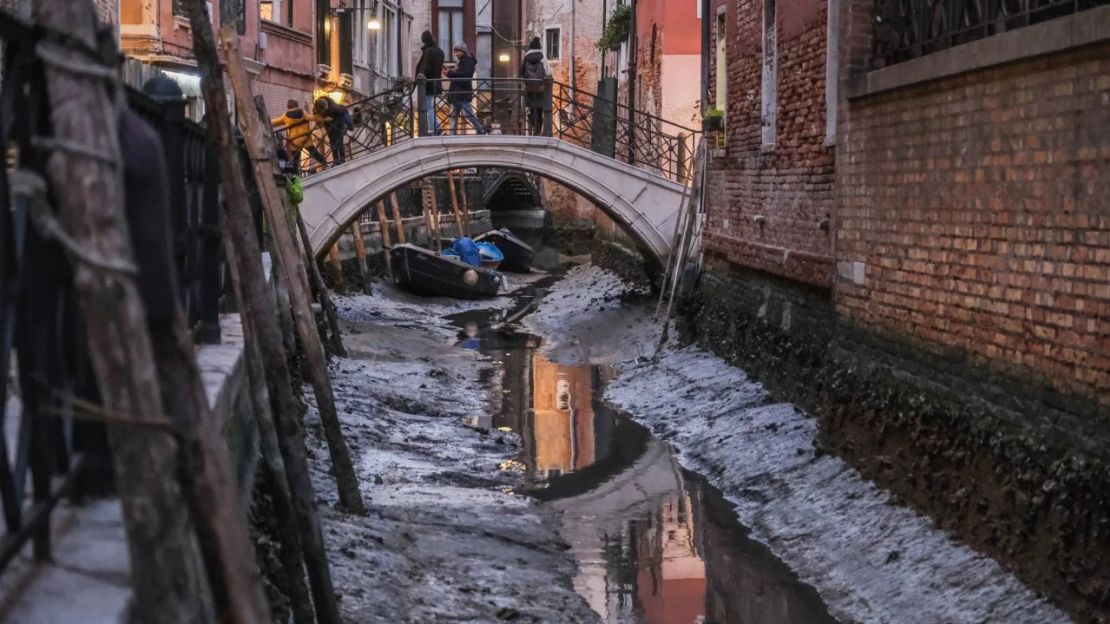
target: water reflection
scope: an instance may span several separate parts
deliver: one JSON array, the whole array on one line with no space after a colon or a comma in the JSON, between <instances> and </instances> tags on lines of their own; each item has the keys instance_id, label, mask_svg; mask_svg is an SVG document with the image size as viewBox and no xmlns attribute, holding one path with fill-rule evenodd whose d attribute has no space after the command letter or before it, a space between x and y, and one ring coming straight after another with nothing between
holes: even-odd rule
<instances>
[{"instance_id":1,"label":"water reflection","mask_svg":"<svg viewBox=\"0 0 1110 624\"><path fill-rule=\"evenodd\" d=\"M520 433L524 445L520 460L529 479L528 492L563 513L562 532L580 566L573 586L608 623L679 624L817 624L833 621L817 594L736 522L731 505L703 478L680 468L669 445L600 400L601 392L614 373L600 366L556 364L537 351L541 339L525 334L484 331L476 332L460 317L460 347L479 348L500 368L499 400L488 424Z\"/></svg>"}]
</instances>

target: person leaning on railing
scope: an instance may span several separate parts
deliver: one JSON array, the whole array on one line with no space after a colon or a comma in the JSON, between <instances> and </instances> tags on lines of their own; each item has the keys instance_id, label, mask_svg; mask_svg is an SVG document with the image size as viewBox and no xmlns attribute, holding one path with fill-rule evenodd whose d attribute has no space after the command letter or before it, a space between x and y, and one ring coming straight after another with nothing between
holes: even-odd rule
<instances>
[{"instance_id":1,"label":"person leaning on railing","mask_svg":"<svg viewBox=\"0 0 1110 624\"><path fill-rule=\"evenodd\" d=\"M271 120L272 127L285 129L285 142L284 149L287 150L294 169L299 174L301 170L301 151L307 151L312 158L316 160L321 168L326 166L326 161L324 157L312 142L312 131L314 123L320 120L317 117L302 110L297 101L290 98L287 103L287 111L280 117Z\"/></svg>"},{"instance_id":2,"label":"person leaning on railing","mask_svg":"<svg viewBox=\"0 0 1110 624\"><path fill-rule=\"evenodd\" d=\"M325 129L328 139L332 164L342 164L346 159L344 140L347 131L353 127L353 120L347 108L328 97L320 97L314 102L313 111Z\"/></svg>"}]
</instances>

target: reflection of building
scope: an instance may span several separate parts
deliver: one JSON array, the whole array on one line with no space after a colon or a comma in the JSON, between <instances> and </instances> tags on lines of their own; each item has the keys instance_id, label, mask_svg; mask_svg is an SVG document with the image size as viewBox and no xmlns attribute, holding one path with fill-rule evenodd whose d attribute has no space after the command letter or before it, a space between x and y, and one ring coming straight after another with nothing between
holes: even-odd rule
<instances>
[{"instance_id":1,"label":"reflection of building","mask_svg":"<svg viewBox=\"0 0 1110 624\"><path fill-rule=\"evenodd\" d=\"M685 624L695 622L699 616L705 613L706 583L706 568L695 547L694 517L689 494L683 489L670 493L642 525L643 529L637 541L639 548L636 596L645 614L644 621L648 624Z\"/></svg>"},{"instance_id":2,"label":"reflection of building","mask_svg":"<svg viewBox=\"0 0 1110 624\"><path fill-rule=\"evenodd\" d=\"M595 459L594 421L592 371L590 365L562 366L551 362L538 353L534 356L532 369L534 402L533 431L535 446L535 474L538 478L553 477L580 469L593 463Z\"/></svg>"}]
</instances>

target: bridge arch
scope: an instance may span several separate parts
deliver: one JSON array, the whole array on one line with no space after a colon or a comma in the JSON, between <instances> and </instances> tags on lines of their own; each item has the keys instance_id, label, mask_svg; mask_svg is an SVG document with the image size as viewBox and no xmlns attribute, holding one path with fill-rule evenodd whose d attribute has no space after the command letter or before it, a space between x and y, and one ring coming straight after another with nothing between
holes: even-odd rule
<instances>
[{"instance_id":1,"label":"bridge arch","mask_svg":"<svg viewBox=\"0 0 1110 624\"><path fill-rule=\"evenodd\" d=\"M634 241L648 260L660 266L665 264L669 252L674 223L683 195L683 185L552 137L492 136L462 136L417 138L377 152L305 179L305 198L301 205L301 213L308 227L313 255L320 255L334 243L366 207L402 185L452 169L474 167L494 167L529 172L559 182L590 199Z\"/></svg>"}]
</instances>

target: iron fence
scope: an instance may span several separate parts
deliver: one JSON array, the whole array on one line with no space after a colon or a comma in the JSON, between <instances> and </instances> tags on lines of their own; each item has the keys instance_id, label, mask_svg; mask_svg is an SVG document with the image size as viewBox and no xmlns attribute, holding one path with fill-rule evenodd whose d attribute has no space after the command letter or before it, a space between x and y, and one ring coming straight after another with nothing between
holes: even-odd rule
<instances>
[{"instance_id":1,"label":"iron fence","mask_svg":"<svg viewBox=\"0 0 1110 624\"><path fill-rule=\"evenodd\" d=\"M1110 0L875 0L873 63L875 67L887 66L920 57L965 43L1100 6L1110 4Z\"/></svg>"}]
</instances>

